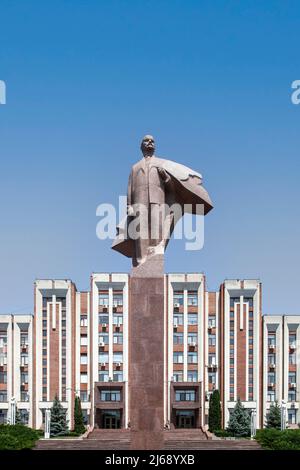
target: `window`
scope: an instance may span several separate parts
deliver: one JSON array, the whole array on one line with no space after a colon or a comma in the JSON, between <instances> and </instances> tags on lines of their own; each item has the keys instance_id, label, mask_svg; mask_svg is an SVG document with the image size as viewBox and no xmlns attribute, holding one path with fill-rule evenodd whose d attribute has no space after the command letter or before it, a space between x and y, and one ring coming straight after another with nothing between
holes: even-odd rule
<instances>
[{"instance_id":1,"label":"window","mask_svg":"<svg viewBox=\"0 0 300 470\"><path fill-rule=\"evenodd\" d=\"M175 326L179 326L183 325L183 314L181 313L174 313L173 316L173 325Z\"/></svg>"},{"instance_id":2,"label":"window","mask_svg":"<svg viewBox=\"0 0 300 470\"><path fill-rule=\"evenodd\" d=\"M109 297L108 293L100 293L99 296L99 306L101 306L108 305L109 303Z\"/></svg>"},{"instance_id":3,"label":"window","mask_svg":"<svg viewBox=\"0 0 300 470\"><path fill-rule=\"evenodd\" d=\"M173 297L173 301L174 307L178 307L177 306L178 303L181 307L183 304L183 292L177 292L175 293L174 293Z\"/></svg>"},{"instance_id":4,"label":"window","mask_svg":"<svg viewBox=\"0 0 300 470\"><path fill-rule=\"evenodd\" d=\"M28 402L29 400L29 396L28 392L24 391L21 391L20 396L21 402Z\"/></svg>"},{"instance_id":5,"label":"window","mask_svg":"<svg viewBox=\"0 0 300 470\"><path fill-rule=\"evenodd\" d=\"M275 347L276 343L276 338L275 334L269 334L268 337L268 346L271 347Z\"/></svg>"},{"instance_id":6,"label":"window","mask_svg":"<svg viewBox=\"0 0 300 470\"><path fill-rule=\"evenodd\" d=\"M109 357L108 353L106 352L100 352L99 355L99 363L108 363Z\"/></svg>"},{"instance_id":7,"label":"window","mask_svg":"<svg viewBox=\"0 0 300 470\"><path fill-rule=\"evenodd\" d=\"M21 354L21 366L27 366L28 364L28 354Z\"/></svg>"},{"instance_id":8,"label":"window","mask_svg":"<svg viewBox=\"0 0 300 470\"><path fill-rule=\"evenodd\" d=\"M290 353L289 356L289 364L294 364L292 365L296 364L296 353L294 352L292 353Z\"/></svg>"},{"instance_id":9,"label":"window","mask_svg":"<svg viewBox=\"0 0 300 470\"><path fill-rule=\"evenodd\" d=\"M86 402L90 400L87 399L89 398L88 396L88 392L86 391L80 391L80 399L82 402Z\"/></svg>"},{"instance_id":10,"label":"window","mask_svg":"<svg viewBox=\"0 0 300 470\"><path fill-rule=\"evenodd\" d=\"M216 336L212 334L209 334L208 337L208 345L211 346L215 346L216 344Z\"/></svg>"},{"instance_id":11,"label":"window","mask_svg":"<svg viewBox=\"0 0 300 470\"><path fill-rule=\"evenodd\" d=\"M296 372L289 372L288 377L288 382L289 384L294 383L295 385L296 381Z\"/></svg>"},{"instance_id":12,"label":"window","mask_svg":"<svg viewBox=\"0 0 300 470\"><path fill-rule=\"evenodd\" d=\"M100 371L99 374L99 381L102 382L108 382L109 380L109 375L108 371Z\"/></svg>"},{"instance_id":13,"label":"window","mask_svg":"<svg viewBox=\"0 0 300 470\"><path fill-rule=\"evenodd\" d=\"M267 401L270 402L274 402L275 400L275 391L273 390L268 390L267 395Z\"/></svg>"},{"instance_id":14,"label":"window","mask_svg":"<svg viewBox=\"0 0 300 470\"><path fill-rule=\"evenodd\" d=\"M187 376L187 381L190 382L197 382L198 375L197 371L188 371Z\"/></svg>"},{"instance_id":15,"label":"window","mask_svg":"<svg viewBox=\"0 0 300 470\"><path fill-rule=\"evenodd\" d=\"M290 333L289 336L289 345L290 347L294 347L295 349L296 345L296 334L294 333Z\"/></svg>"},{"instance_id":16,"label":"window","mask_svg":"<svg viewBox=\"0 0 300 470\"><path fill-rule=\"evenodd\" d=\"M174 379L174 382L182 382L183 380L183 371L174 371L173 375Z\"/></svg>"},{"instance_id":17,"label":"window","mask_svg":"<svg viewBox=\"0 0 300 470\"><path fill-rule=\"evenodd\" d=\"M113 324L115 325L119 325L120 327L123 323L123 314L117 313L119 314L114 314L113 317Z\"/></svg>"},{"instance_id":18,"label":"window","mask_svg":"<svg viewBox=\"0 0 300 470\"><path fill-rule=\"evenodd\" d=\"M0 384L6 384L7 382L7 372L0 372Z\"/></svg>"},{"instance_id":19,"label":"window","mask_svg":"<svg viewBox=\"0 0 300 470\"><path fill-rule=\"evenodd\" d=\"M86 384L88 383L88 377L87 373L81 373L80 376L80 382Z\"/></svg>"},{"instance_id":20,"label":"window","mask_svg":"<svg viewBox=\"0 0 300 470\"><path fill-rule=\"evenodd\" d=\"M196 394L195 390L176 390L175 395L175 400L178 401L193 401L193 403L196 399Z\"/></svg>"},{"instance_id":21,"label":"window","mask_svg":"<svg viewBox=\"0 0 300 470\"><path fill-rule=\"evenodd\" d=\"M121 293L114 293L113 296L113 306L115 307L119 307L123 306L123 294Z\"/></svg>"},{"instance_id":22,"label":"window","mask_svg":"<svg viewBox=\"0 0 300 470\"><path fill-rule=\"evenodd\" d=\"M197 333L189 333L188 336L188 344L192 344L193 343L197 344L198 343L197 338Z\"/></svg>"},{"instance_id":23,"label":"window","mask_svg":"<svg viewBox=\"0 0 300 470\"><path fill-rule=\"evenodd\" d=\"M275 379L275 372L269 372L268 375L268 386L272 385L270 384L275 384L276 380Z\"/></svg>"},{"instance_id":24,"label":"window","mask_svg":"<svg viewBox=\"0 0 300 470\"><path fill-rule=\"evenodd\" d=\"M209 353L208 358L208 362L209 366L215 366L216 364L216 355L212 353Z\"/></svg>"},{"instance_id":25,"label":"window","mask_svg":"<svg viewBox=\"0 0 300 470\"><path fill-rule=\"evenodd\" d=\"M296 401L296 390L289 390L288 393L288 401L291 402Z\"/></svg>"},{"instance_id":26,"label":"window","mask_svg":"<svg viewBox=\"0 0 300 470\"><path fill-rule=\"evenodd\" d=\"M83 346L87 346L88 342L87 335L81 335L80 338L80 345Z\"/></svg>"},{"instance_id":27,"label":"window","mask_svg":"<svg viewBox=\"0 0 300 470\"><path fill-rule=\"evenodd\" d=\"M0 402L7 402L7 392L5 391L0 391Z\"/></svg>"},{"instance_id":28,"label":"window","mask_svg":"<svg viewBox=\"0 0 300 470\"><path fill-rule=\"evenodd\" d=\"M100 326L101 325L110 323L109 322L109 315L107 314L100 314L98 316Z\"/></svg>"},{"instance_id":29,"label":"window","mask_svg":"<svg viewBox=\"0 0 300 470\"><path fill-rule=\"evenodd\" d=\"M268 364L271 365L275 365L275 354L268 354Z\"/></svg>"},{"instance_id":30,"label":"window","mask_svg":"<svg viewBox=\"0 0 300 470\"><path fill-rule=\"evenodd\" d=\"M0 335L0 348L5 348L7 345L7 338L6 333L3 334L2 332Z\"/></svg>"},{"instance_id":31,"label":"window","mask_svg":"<svg viewBox=\"0 0 300 470\"><path fill-rule=\"evenodd\" d=\"M297 424L297 410L295 409L288 409L288 423L291 424Z\"/></svg>"},{"instance_id":32,"label":"window","mask_svg":"<svg viewBox=\"0 0 300 470\"><path fill-rule=\"evenodd\" d=\"M113 338L113 343L116 344L123 344L123 333L114 333Z\"/></svg>"},{"instance_id":33,"label":"window","mask_svg":"<svg viewBox=\"0 0 300 470\"><path fill-rule=\"evenodd\" d=\"M80 357L80 364L85 365L88 363L88 359L87 354L81 354Z\"/></svg>"},{"instance_id":34,"label":"window","mask_svg":"<svg viewBox=\"0 0 300 470\"><path fill-rule=\"evenodd\" d=\"M190 363L197 364L198 360L197 353L195 352L188 352L188 356L187 357L188 363Z\"/></svg>"},{"instance_id":35,"label":"window","mask_svg":"<svg viewBox=\"0 0 300 470\"><path fill-rule=\"evenodd\" d=\"M20 415L21 423L25 425L27 425L29 422L29 413L27 409L20 409L19 411Z\"/></svg>"},{"instance_id":36,"label":"window","mask_svg":"<svg viewBox=\"0 0 300 470\"><path fill-rule=\"evenodd\" d=\"M183 333L174 333L173 336L173 343L176 344L183 344Z\"/></svg>"},{"instance_id":37,"label":"window","mask_svg":"<svg viewBox=\"0 0 300 470\"><path fill-rule=\"evenodd\" d=\"M188 306L197 306L198 304L198 299L197 292L188 292Z\"/></svg>"},{"instance_id":38,"label":"window","mask_svg":"<svg viewBox=\"0 0 300 470\"><path fill-rule=\"evenodd\" d=\"M99 339L99 346L101 343L108 344L109 344L109 337L108 333L103 333L99 334L98 341Z\"/></svg>"},{"instance_id":39,"label":"window","mask_svg":"<svg viewBox=\"0 0 300 470\"><path fill-rule=\"evenodd\" d=\"M3 366L7 364L7 358L6 354L0 354L0 366Z\"/></svg>"},{"instance_id":40,"label":"window","mask_svg":"<svg viewBox=\"0 0 300 470\"><path fill-rule=\"evenodd\" d=\"M118 390L115 391L101 390L100 395L100 400L103 401L120 401L121 399L121 392Z\"/></svg>"},{"instance_id":41,"label":"window","mask_svg":"<svg viewBox=\"0 0 300 470\"><path fill-rule=\"evenodd\" d=\"M188 325L197 325L198 323L198 314L196 313L188 313Z\"/></svg>"},{"instance_id":42,"label":"window","mask_svg":"<svg viewBox=\"0 0 300 470\"><path fill-rule=\"evenodd\" d=\"M80 326L82 327L86 327L88 326L88 322L87 315L81 315L80 318Z\"/></svg>"},{"instance_id":43,"label":"window","mask_svg":"<svg viewBox=\"0 0 300 470\"><path fill-rule=\"evenodd\" d=\"M118 382L122 382L123 380L123 372L121 371L116 371L118 372L114 372L113 375L113 381Z\"/></svg>"},{"instance_id":44,"label":"window","mask_svg":"<svg viewBox=\"0 0 300 470\"><path fill-rule=\"evenodd\" d=\"M21 347L25 347L28 346L28 334L26 333L21 333L20 340Z\"/></svg>"},{"instance_id":45,"label":"window","mask_svg":"<svg viewBox=\"0 0 300 470\"><path fill-rule=\"evenodd\" d=\"M113 355L113 363L123 363L123 353L121 352L114 352Z\"/></svg>"},{"instance_id":46,"label":"window","mask_svg":"<svg viewBox=\"0 0 300 470\"><path fill-rule=\"evenodd\" d=\"M208 382L213 385L217 384L216 383L216 373L214 372L209 372L208 375Z\"/></svg>"},{"instance_id":47,"label":"window","mask_svg":"<svg viewBox=\"0 0 300 470\"><path fill-rule=\"evenodd\" d=\"M215 315L209 315L208 320L208 327L213 328L216 326L216 319Z\"/></svg>"},{"instance_id":48,"label":"window","mask_svg":"<svg viewBox=\"0 0 300 470\"><path fill-rule=\"evenodd\" d=\"M176 363L181 363L179 364L183 363L183 352L174 352L173 355L173 362Z\"/></svg>"},{"instance_id":49,"label":"window","mask_svg":"<svg viewBox=\"0 0 300 470\"><path fill-rule=\"evenodd\" d=\"M27 384L28 382L28 373L26 373L22 372L21 375L21 384L24 384L22 383Z\"/></svg>"},{"instance_id":50,"label":"window","mask_svg":"<svg viewBox=\"0 0 300 470\"><path fill-rule=\"evenodd\" d=\"M0 409L0 424L7 424L7 410Z\"/></svg>"}]
</instances>

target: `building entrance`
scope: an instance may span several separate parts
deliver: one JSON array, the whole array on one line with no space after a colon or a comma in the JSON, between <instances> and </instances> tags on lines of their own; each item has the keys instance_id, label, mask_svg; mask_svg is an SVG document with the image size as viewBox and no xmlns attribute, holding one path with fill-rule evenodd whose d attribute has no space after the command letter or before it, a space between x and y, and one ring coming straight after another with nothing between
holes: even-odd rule
<instances>
[{"instance_id":1,"label":"building entrance","mask_svg":"<svg viewBox=\"0 0 300 470\"><path fill-rule=\"evenodd\" d=\"M120 429L121 427L121 414L119 410L103 410L102 412L101 410L100 423L100 427L104 429Z\"/></svg>"},{"instance_id":2,"label":"building entrance","mask_svg":"<svg viewBox=\"0 0 300 470\"><path fill-rule=\"evenodd\" d=\"M185 411L181 410L183 411L177 411L176 414L176 428L195 428L195 413L193 410Z\"/></svg>"}]
</instances>

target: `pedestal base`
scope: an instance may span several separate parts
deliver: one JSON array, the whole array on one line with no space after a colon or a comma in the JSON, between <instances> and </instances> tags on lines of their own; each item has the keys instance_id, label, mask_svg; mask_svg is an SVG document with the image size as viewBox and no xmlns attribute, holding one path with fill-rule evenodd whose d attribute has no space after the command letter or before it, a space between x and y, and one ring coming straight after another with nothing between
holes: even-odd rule
<instances>
[{"instance_id":1,"label":"pedestal base","mask_svg":"<svg viewBox=\"0 0 300 470\"><path fill-rule=\"evenodd\" d=\"M163 446L164 410L164 277L138 277L136 275L131 278L130 317L129 324L131 340L129 354L129 365L130 407L131 449L158 449Z\"/></svg>"}]
</instances>

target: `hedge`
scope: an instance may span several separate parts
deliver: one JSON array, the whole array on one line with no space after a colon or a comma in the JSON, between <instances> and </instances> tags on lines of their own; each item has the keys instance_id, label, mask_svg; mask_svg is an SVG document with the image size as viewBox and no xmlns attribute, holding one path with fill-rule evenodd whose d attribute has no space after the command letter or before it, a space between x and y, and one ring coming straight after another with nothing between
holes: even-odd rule
<instances>
[{"instance_id":1,"label":"hedge","mask_svg":"<svg viewBox=\"0 0 300 470\"><path fill-rule=\"evenodd\" d=\"M13 450L30 449L35 446L35 442L39 439L39 434L37 431L30 428L24 425L19 424L15 425L0 425L0 450Z\"/></svg>"},{"instance_id":2,"label":"hedge","mask_svg":"<svg viewBox=\"0 0 300 470\"><path fill-rule=\"evenodd\" d=\"M261 430L257 430L256 439L260 444L264 448L272 450L300 450L300 429L289 429L282 431L275 429L263 429Z\"/></svg>"}]
</instances>

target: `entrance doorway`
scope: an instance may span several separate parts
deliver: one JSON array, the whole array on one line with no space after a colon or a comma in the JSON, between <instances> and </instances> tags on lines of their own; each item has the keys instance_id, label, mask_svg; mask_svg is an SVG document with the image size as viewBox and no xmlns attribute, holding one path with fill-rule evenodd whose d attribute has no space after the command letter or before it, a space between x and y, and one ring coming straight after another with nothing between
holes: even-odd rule
<instances>
[{"instance_id":1,"label":"entrance doorway","mask_svg":"<svg viewBox=\"0 0 300 470\"><path fill-rule=\"evenodd\" d=\"M176 411L176 428L195 428L195 411L193 410L179 410L181 411Z\"/></svg>"},{"instance_id":2,"label":"entrance doorway","mask_svg":"<svg viewBox=\"0 0 300 470\"><path fill-rule=\"evenodd\" d=\"M104 429L120 429L121 427L121 414L120 410L103 410L101 412L100 427Z\"/></svg>"}]
</instances>

